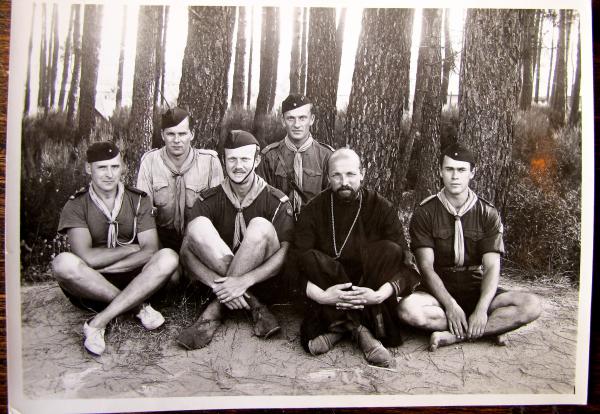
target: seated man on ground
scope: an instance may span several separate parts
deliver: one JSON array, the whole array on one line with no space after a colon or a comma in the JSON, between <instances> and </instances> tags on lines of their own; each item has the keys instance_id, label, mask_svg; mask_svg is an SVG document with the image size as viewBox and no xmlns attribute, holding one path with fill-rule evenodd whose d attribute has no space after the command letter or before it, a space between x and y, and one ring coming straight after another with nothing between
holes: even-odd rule
<instances>
[{"instance_id":1,"label":"seated man on ground","mask_svg":"<svg viewBox=\"0 0 600 414\"><path fill-rule=\"evenodd\" d=\"M98 312L94 317L84 323L83 330L85 339L84 346L91 353L99 355L105 351L104 331L107 325L113 318L132 309L146 329L156 329L164 323L164 317L148 304L142 304L165 283L178 266L178 255L171 249L158 250L159 243L154 220L151 214L151 205L144 192L124 185L121 181L123 165L119 150L114 144L105 141L92 144L87 151L86 171L91 177L91 184L78 192L68 200L61 213L58 231L67 233L72 252L60 253L52 262L53 272L61 288L72 303L81 308Z\"/></svg>"},{"instance_id":2,"label":"seated man on ground","mask_svg":"<svg viewBox=\"0 0 600 414\"><path fill-rule=\"evenodd\" d=\"M187 275L211 288L214 295L206 308L195 323L181 332L177 340L186 349L195 349L207 346L228 310L251 310L255 335L267 338L279 330L278 322L262 302L272 302L276 294L273 277L277 275L283 264L291 240L294 225L292 208L288 198L284 193L270 186L255 173L260 157L258 141L248 132L235 130L230 132L224 144L224 163L227 176L221 185L204 191L192 210L193 220L189 223L181 251L181 259Z\"/></svg>"},{"instance_id":3,"label":"seated man on ground","mask_svg":"<svg viewBox=\"0 0 600 414\"><path fill-rule=\"evenodd\" d=\"M301 343L305 350L315 355L327 352L347 333L351 333L369 363L385 367L394 365L394 359L384 346L399 346L402 342L401 327L396 315L397 297L410 294L418 284L419 277L411 264L411 257L396 210L390 202L374 191L362 187L363 172L359 156L351 149L339 149L330 156L328 165L330 188L320 193L303 208L298 221L295 238L295 246L298 250L300 271L308 280L305 286L308 304L301 328Z\"/></svg>"},{"instance_id":4,"label":"seated man on ground","mask_svg":"<svg viewBox=\"0 0 600 414\"><path fill-rule=\"evenodd\" d=\"M500 271L500 257L504 253L503 236L503 227L498 213L492 204L475 194L468 186L475 173L475 161L471 151L458 144L453 144L443 151L440 160L440 174L444 187L440 192L423 200L415 210L410 223L411 246L416 256L417 264L425 283L423 289L403 299L398 308L400 319L409 324L433 332L430 339L430 350L465 340L472 340L485 336L497 336L518 328L538 318L542 309L537 296L529 293L504 290L498 286ZM498 342L503 343L505 338L499 337Z\"/></svg>"}]
</instances>

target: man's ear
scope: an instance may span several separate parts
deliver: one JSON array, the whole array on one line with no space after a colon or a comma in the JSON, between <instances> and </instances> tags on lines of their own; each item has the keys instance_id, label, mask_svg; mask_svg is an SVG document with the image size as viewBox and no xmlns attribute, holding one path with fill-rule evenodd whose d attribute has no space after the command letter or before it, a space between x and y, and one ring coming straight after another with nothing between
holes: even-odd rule
<instances>
[{"instance_id":1,"label":"man's ear","mask_svg":"<svg viewBox=\"0 0 600 414\"><path fill-rule=\"evenodd\" d=\"M471 167L470 175L470 179L473 179L476 171L476 169L474 166L472 169Z\"/></svg>"},{"instance_id":2,"label":"man's ear","mask_svg":"<svg viewBox=\"0 0 600 414\"><path fill-rule=\"evenodd\" d=\"M308 125L312 126L315 120L315 114L312 114L311 112L310 120L310 124Z\"/></svg>"},{"instance_id":3,"label":"man's ear","mask_svg":"<svg viewBox=\"0 0 600 414\"><path fill-rule=\"evenodd\" d=\"M255 169L260 164L261 160L261 156L259 150L257 150L257 152L255 156Z\"/></svg>"},{"instance_id":4,"label":"man's ear","mask_svg":"<svg viewBox=\"0 0 600 414\"><path fill-rule=\"evenodd\" d=\"M91 164L87 162L85 162L85 172L89 175L91 175Z\"/></svg>"}]
</instances>

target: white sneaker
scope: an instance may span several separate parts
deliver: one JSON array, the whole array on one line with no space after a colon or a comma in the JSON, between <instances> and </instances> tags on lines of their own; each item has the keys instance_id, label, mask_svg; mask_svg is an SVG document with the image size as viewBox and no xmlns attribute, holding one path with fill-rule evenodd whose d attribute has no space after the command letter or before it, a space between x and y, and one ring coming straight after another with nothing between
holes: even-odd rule
<instances>
[{"instance_id":1,"label":"white sneaker","mask_svg":"<svg viewBox=\"0 0 600 414\"><path fill-rule=\"evenodd\" d=\"M101 355L104 351L106 346L104 338L105 328L98 328L90 327L86 321L83 327L84 338L85 336L84 346L88 351L96 355Z\"/></svg>"},{"instance_id":2,"label":"white sneaker","mask_svg":"<svg viewBox=\"0 0 600 414\"><path fill-rule=\"evenodd\" d=\"M144 327L148 330L153 330L161 326L165 321L165 320L161 313L153 309L150 304L142 304L140 311L135 315L141 322Z\"/></svg>"}]
</instances>

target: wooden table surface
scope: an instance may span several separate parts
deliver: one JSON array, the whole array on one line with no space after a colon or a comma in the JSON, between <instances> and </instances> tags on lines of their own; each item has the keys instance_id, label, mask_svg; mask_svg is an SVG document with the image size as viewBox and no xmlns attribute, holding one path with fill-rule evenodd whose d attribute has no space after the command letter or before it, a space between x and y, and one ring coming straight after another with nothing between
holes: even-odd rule
<instances>
[{"instance_id":1,"label":"wooden table surface","mask_svg":"<svg viewBox=\"0 0 600 414\"><path fill-rule=\"evenodd\" d=\"M425 408L372 409L373 412L434 413L470 413L474 412L494 414L515 413L583 413L600 412L600 329L598 325L600 321L600 289L597 282L593 289L593 301L591 337L588 406L569 406L481 407ZM0 224L0 241L1 251L4 252L5 178L6 125L8 79L9 38L10 28L10 1L0 0ZM0 258L0 411L7 412L6 338L5 298L4 285L4 254ZM593 32L594 50L594 90L600 83L600 30L594 28ZM599 131L600 109L600 92L594 98L595 131ZM595 139L595 172L597 176L600 169L599 147L600 141ZM600 0L592 0L593 20L597 21L600 16ZM359 409L348 409L332 410L328 412L353 412ZM598 246L599 238L596 231L594 238L594 245ZM284 410L289 413L298 412L307 410ZM598 184L596 184L596 193L598 193ZM595 271L598 263L594 263Z\"/></svg>"}]
</instances>

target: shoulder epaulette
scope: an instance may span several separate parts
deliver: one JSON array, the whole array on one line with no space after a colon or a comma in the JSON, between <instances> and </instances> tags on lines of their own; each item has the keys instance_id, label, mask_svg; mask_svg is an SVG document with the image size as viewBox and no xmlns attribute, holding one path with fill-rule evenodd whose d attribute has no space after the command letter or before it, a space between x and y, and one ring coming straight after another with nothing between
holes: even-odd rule
<instances>
[{"instance_id":1,"label":"shoulder epaulette","mask_svg":"<svg viewBox=\"0 0 600 414\"><path fill-rule=\"evenodd\" d=\"M140 162L149 154L157 151L161 148L155 148L153 149L152 149L144 153L141 158L140 161Z\"/></svg>"},{"instance_id":2,"label":"shoulder epaulette","mask_svg":"<svg viewBox=\"0 0 600 414\"><path fill-rule=\"evenodd\" d=\"M281 142L282 141L277 141L275 142L270 144L265 147L261 150L261 154L265 154L273 149L278 148Z\"/></svg>"},{"instance_id":3,"label":"shoulder epaulette","mask_svg":"<svg viewBox=\"0 0 600 414\"><path fill-rule=\"evenodd\" d=\"M315 142L316 142L320 145L328 149L333 152L334 151L336 150L331 146L328 144L318 141L315 140Z\"/></svg>"},{"instance_id":4,"label":"shoulder epaulette","mask_svg":"<svg viewBox=\"0 0 600 414\"><path fill-rule=\"evenodd\" d=\"M217 187L213 187L205 189L200 192L200 197L204 200L215 195L218 191L220 186L215 186Z\"/></svg>"},{"instance_id":5,"label":"shoulder epaulette","mask_svg":"<svg viewBox=\"0 0 600 414\"><path fill-rule=\"evenodd\" d=\"M289 197L283 192L275 187L269 186L270 193L282 203L288 202L289 201Z\"/></svg>"},{"instance_id":6,"label":"shoulder epaulette","mask_svg":"<svg viewBox=\"0 0 600 414\"><path fill-rule=\"evenodd\" d=\"M87 193L90 187L86 186L84 187L83 187L78 190L72 195L68 198L72 200L81 196Z\"/></svg>"},{"instance_id":7,"label":"shoulder epaulette","mask_svg":"<svg viewBox=\"0 0 600 414\"><path fill-rule=\"evenodd\" d=\"M135 194L140 195L143 197L147 196L147 193L137 188L127 185L124 187L129 191L134 193Z\"/></svg>"},{"instance_id":8,"label":"shoulder epaulette","mask_svg":"<svg viewBox=\"0 0 600 414\"><path fill-rule=\"evenodd\" d=\"M478 196L478 200L479 199L490 206L495 208L495 206L489 201L483 198Z\"/></svg>"},{"instance_id":9,"label":"shoulder epaulette","mask_svg":"<svg viewBox=\"0 0 600 414\"><path fill-rule=\"evenodd\" d=\"M437 196L438 195L434 194L429 196L428 197L421 201L419 205L421 206L427 203L433 199L437 197Z\"/></svg>"},{"instance_id":10,"label":"shoulder epaulette","mask_svg":"<svg viewBox=\"0 0 600 414\"><path fill-rule=\"evenodd\" d=\"M213 157L218 158L218 154L216 151L208 149L196 149L197 152L201 154L213 156Z\"/></svg>"}]
</instances>

